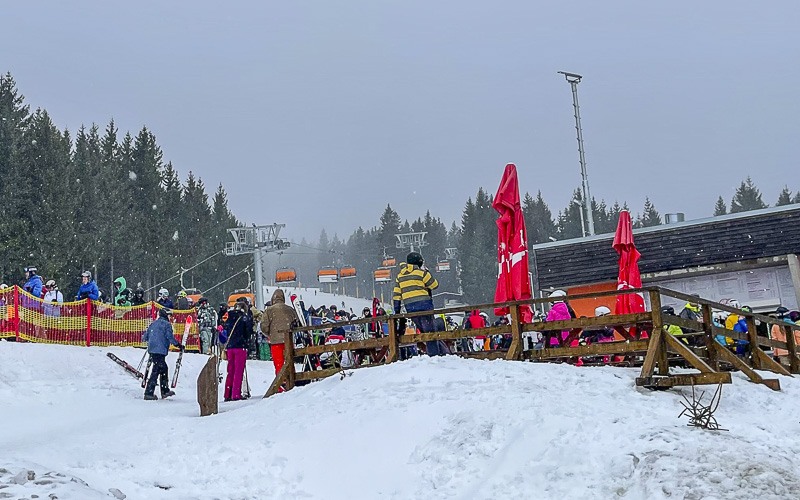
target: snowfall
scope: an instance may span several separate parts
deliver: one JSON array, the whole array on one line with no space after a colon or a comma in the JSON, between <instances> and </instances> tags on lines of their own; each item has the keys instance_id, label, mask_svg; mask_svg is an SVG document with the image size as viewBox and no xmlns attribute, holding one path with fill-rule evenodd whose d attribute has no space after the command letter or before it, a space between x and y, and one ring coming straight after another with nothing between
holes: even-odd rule
<instances>
[{"instance_id":1,"label":"snowfall","mask_svg":"<svg viewBox=\"0 0 800 500\"><path fill-rule=\"evenodd\" d=\"M144 351L132 348L94 348L0 342L0 354L0 498L118 499L612 499L800 499L800 379L780 376L781 393L750 383L738 372L724 390L716 417L725 431L709 431L687 426L687 419L679 419L681 394L678 390L655 392L635 388L636 369L420 357L386 366L357 370L265 399L260 398L273 378L271 362L248 361L247 373L254 398L240 402L220 403L220 414L199 418L195 379L207 357L187 353L174 398L144 402L140 383L105 356L110 351L136 366ZM168 359L171 376L177 356L171 353Z\"/></svg>"}]
</instances>

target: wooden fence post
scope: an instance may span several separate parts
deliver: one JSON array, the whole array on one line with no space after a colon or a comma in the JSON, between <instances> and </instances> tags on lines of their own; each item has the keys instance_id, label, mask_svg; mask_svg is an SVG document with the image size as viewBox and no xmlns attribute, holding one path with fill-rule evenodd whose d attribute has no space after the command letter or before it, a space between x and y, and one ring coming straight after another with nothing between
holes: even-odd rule
<instances>
[{"instance_id":1,"label":"wooden fence post","mask_svg":"<svg viewBox=\"0 0 800 500\"><path fill-rule=\"evenodd\" d=\"M715 371L719 371L719 361L717 351L714 347L715 340L713 332L713 319L711 307L707 304L703 304L702 306L703 328L706 335L707 349L709 364Z\"/></svg>"},{"instance_id":2,"label":"wooden fence post","mask_svg":"<svg viewBox=\"0 0 800 500\"><path fill-rule=\"evenodd\" d=\"M746 316L747 332L751 356L751 363L754 369L761 369L761 361L754 349L760 349L757 339L756 325L753 316Z\"/></svg>"},{"instance_id":3,"label":"wooden fence post","mask_svg":"<svg viewBox=\"0 0 800 500\"><path fill-rule=\"evenodd\" d=\"M800 363L797 356L797 345L794 333L794 329L789 324L779 326L784 329L786 338L787 348L789 355L790 368L789 369L791 373L796 374L800 373Z\"/></svg>"},{"instance_id":4,"label":"wooden fence post","mask_svg":"<svg viewBox=\"0 0 800 500\"><path fill-rule=\"evenodd\" d=\"M14 287L13 296L14 305L13 306L15 318L14 323L15 327L15 331L16 341L20 343L20 326L21 320L20 316L19 299L19 287L15 285Z\"/></svg>"},{"instance_id":5,"label":"wooden fence post","mask_svg":"<svg viewBox=\"0 0 800 500\"><path fill-rule=\"evenodd\" d=\"M287 366L286 387L287 391L292 389L295 384L295 374L296 376L294 361L294 332L289 331L285 339L284 356L284 365Z\"/></svg>"},{"instance_id":6,"label":"wooden fence post","mask_svg":"<svg viewBox=\"0 0 800 500\"><path fill-rule=\"evenodd\" d=\"M86 346L89 347L91 344L92 319L92 306L91 299L87 298L86 300L87 318L86 342Z\"/></svg>"},{"instance_id":7,"label":"wooden fence post","mask_svg":"<svg viewBox=\"0 0 800 500\"><path fill-rule=\"evenodd\" d=\"M658 374L664 376L669 376L668 357L666 342L664 338L663 322L661 312L661 301L660 292L652 289L649 293L651 306L651 310L653 321L653 334L658 330L658 335L651 335L651 341L658 341Z\"/></svg>"},{"instance_id":8,"label":"wooden fence post","mask_svg":"<svg viewBox=\"0 0 800 500\"><path fill-rule=\"evenodd\" d=\"M395 321L391 316L388 320L388 340L389 342L388 347L388 351L386 361L387 364L397 361L398 357L398 348L399 350Z\"/></svg>"},{"instance_id":9,"label":"wooden fence post","mask_svg":"<svg viewBox=\"0 0 800 500\"><path fill-rule=\"evenodd\" d=\"M523 346L520 319L520 305L515 305L510 308L510 313L511 319L510 323L512 339L510 347L506 355L506 360L519 360L522 354Z\"/></svg>"}]
</instances>

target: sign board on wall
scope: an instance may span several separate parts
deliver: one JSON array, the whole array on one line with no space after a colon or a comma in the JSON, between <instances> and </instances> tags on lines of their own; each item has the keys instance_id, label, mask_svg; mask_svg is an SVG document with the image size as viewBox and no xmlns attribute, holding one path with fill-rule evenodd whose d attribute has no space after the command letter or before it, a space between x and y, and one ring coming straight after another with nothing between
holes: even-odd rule
<instances>
[{"instance_id":1,"label":"sign board on wall","mask_svg":"<svg viewBox=\"0 0 800 500\"><path fill-rule=\"evenodd\" d=\"M688 294L697 294L703 298L717 302L727 303L734 299L742 306L747 305L760 312L773 311L780 305L792 310L799 309L788 265L779 267L761 268L744 271L712 274L708 275L658 281L649 281L644 285L657 285ZM683 308L686 302L664 296L661 304L674 307L676 312Z\"/></svg>"}]
</instances>

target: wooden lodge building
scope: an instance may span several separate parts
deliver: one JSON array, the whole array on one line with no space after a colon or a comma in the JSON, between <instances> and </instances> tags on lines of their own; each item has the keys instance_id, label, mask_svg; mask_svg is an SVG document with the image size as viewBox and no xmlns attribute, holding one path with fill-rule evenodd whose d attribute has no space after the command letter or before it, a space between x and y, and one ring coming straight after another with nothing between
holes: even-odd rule
<instances>
[{"instance_id":1,"label":"wooden lodge building","mask_svg":"<svg viewBox=\"0 0 800 500\"><path fill-rule=\"evenodd\" d=\"M643 285L659 285L689 294L697 294L706 299L726 303L736 300L740 306L750 305L755 312L772 312L780 305L796 311L800 302L800 205L790 205L670 224L634 230L634 242L641 255L639 266ZM534 245L530 257L534 296L539 297L554 289L562 289L572 294L615 289L618 272L618 255L612 247L614 233ZM614 297L589 301L576 301L572 304L579 315L594 316L594 307L603 304L614 310ZM679 311L685 304L665 302Z\"/></svg>"}]
</instances>

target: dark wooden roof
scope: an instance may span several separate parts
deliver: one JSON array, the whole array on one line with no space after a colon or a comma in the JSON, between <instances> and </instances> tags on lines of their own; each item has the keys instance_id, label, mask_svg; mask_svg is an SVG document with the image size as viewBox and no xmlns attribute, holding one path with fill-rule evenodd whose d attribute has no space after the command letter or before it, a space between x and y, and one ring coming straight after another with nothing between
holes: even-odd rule
<instances>
[{"instance_id":1,"label":"dark wooden roof","mask_svg":"<svg viewBox=\"0 0 800 500\"><path fill-rule=\"evenodd\" d=\"M634 241L641 254L639 265L641 274L785 255L791 253L800 253L800 204L775 208L642 229L634 231ZM613 234L534 245L535 260L531 257L531 267L537 266L539 289L585 284L616 280L618 273L618 255L612 247Z\"/></svg>"}]
</instances>

